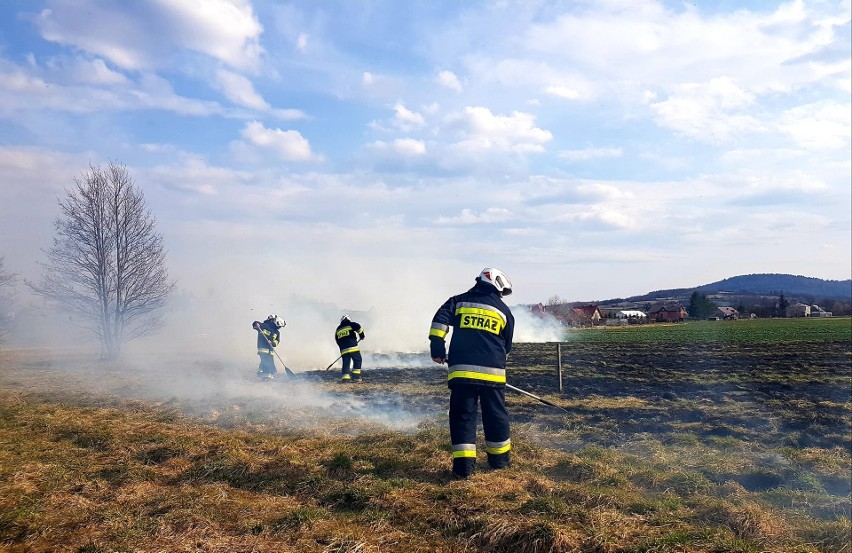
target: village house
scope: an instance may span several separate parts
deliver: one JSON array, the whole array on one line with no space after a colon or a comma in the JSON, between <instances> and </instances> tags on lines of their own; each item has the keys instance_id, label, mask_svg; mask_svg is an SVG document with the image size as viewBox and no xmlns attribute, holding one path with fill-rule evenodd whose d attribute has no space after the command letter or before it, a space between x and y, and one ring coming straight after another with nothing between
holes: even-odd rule
<instances>
[{"instance_id":1,"label":"village house","mask_svg":"<svg viewBox=\"0 0 852 553\"><path fill-rule=\"evenodd\" d=\"M614 318L619 319L627 319L644 320L648 317L643 311L637 310L621 310L615 313Z\"/></svg>"},{"instance_id":2,"label":"village house","mask_svg":"<svg viewBox=\"0 0 852 553\"><path fill-rule=\"evenodd\" d=\"M603 315L597 305L586 305L584 306L580 306L572 307L569 321L573 324L586 325L591 325L598 324L603 319Z\"/></svg>"},{"instance_id":3,"label":"village house","mask_svg":"<svg viewBox=\"0 0 852 553\"><path fill-rule=\"evenodd\" d=\"M785 316L788 318L792 318L807 317L811 316L811 306L803 303L796 303L787 306L786 309Z\"/></svg>"},{"instance_id":4,"label":"village house","mask_svg":"<svg viewBox=\"0 0 852 553\"><path fill-rule=\"evenodd\" d=\"M647 315L649 319L658 322L682 322L688 317L688 313L680 302L658 302L651 307Z\"/></svg>"},{"instance_id":5,"label":"village house","mask_svg":"<svg viewBox=\"0 0 852 553\"><path fill-rule=\"evenodd\" d=\"M731 307L723 306L719 306L716 310L714 315L722 320L737 320L739 317L739 312L735 308Z\"/></svg>"},{"instance_id":6,"label":"village house","mask_svg":"<svg viewBox=\"0 0 852 553\"><path fill-rule=\"evenodd\" d=\"M832 312L825 310L818 305L815 304L811 306L810 317L832 317Z\"/></svg>"}]
</instances>

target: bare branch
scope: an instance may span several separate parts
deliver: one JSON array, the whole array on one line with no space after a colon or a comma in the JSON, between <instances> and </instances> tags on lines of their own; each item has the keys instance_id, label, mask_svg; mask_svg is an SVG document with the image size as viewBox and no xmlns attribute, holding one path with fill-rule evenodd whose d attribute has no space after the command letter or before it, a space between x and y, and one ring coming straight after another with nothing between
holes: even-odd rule
<instances>
[{"instance_id":1,"label":"bare branch","mask_svg":"<svg viewBox=\"0 0 852 553\"><path fill-rule=\"evenodd\" d=\"M162 236L156 230L156 220L146 207L143 194L136 186L125 166L110 162L106 168L90 166L59 202L60 216L55 223L56 235L51 248L45 252L47 259L42 265L45 271L40 284L26 283L37 293L63 305L81 316L89 328L101 341L104 350L110 358L116 356L124 342L149 333L161 325L160 319L152 313L164 305L175 284L168 279Z\"/></svg>"}]
</instances>

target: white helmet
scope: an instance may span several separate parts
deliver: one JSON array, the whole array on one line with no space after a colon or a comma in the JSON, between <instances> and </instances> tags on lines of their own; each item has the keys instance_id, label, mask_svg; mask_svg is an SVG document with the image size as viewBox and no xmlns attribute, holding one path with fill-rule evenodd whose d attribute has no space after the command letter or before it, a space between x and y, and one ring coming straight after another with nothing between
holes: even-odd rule
<instances>
[{"instance_id":1,"label":"white helmet","mask_svg":"<svg viewBox=\"0 0 852 553\"><path fill-rule=\"evenodd\" d=\"M475 279L478 281L485 282L493 285L502 296L506 296L512 294L512 285L507 275L498 269L490 267L487 267L481 271L480 275Z\"/></svg>"},{"instance_id":2,"label":"white helmet","mask_svg":"<svg viewBox=\"0 0 852 553\"><path fill-rule=\"evenodd\" d=\"M286 326L286 322L275 314L270 314L267 318L268 321L273 321L276 327L278 328L282 328Z\"/></svg>"},{"instance_id":3,"label":"white helmet","mask_svg":"<svg viewBox=\"0 0 852 553\"><path fill-rule=\"evenodd\" d=\"M342 323L345 321L350 320L349 315L350 314L345 314L341 317L340 322Z\"/></svg>"}]
</instances>

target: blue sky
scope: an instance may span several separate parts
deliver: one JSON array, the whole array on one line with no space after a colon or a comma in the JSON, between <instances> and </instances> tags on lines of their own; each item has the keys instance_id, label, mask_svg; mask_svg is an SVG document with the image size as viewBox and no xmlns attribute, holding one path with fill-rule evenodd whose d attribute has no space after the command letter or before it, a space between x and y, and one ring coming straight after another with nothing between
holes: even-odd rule
<instances>
[{"instance_id":1,"label":"blue sky","mask_svg":"<svg viewBox=\"0 0 852 553\"><path fill-rule=\"evenodd\" d=\"M31 278L51 238L57 198L90 163L126 163L157 218L170 252L170 268L185 296L220 298L219 305L274 307L277 294L360 309L414 305L428 316L447 295L464 290L483 266L499 266L515 281L516 302L546 301L553 294L575 301L622 297L662 288L695 286L742 273L783 272L832 279L850 278L850 234L850 1L734 2L661 2L649 0L474 2L171 0L127 2L93 0L5 1L0 4L0 252L10 270Z\"/></svg>"}]
</instances>

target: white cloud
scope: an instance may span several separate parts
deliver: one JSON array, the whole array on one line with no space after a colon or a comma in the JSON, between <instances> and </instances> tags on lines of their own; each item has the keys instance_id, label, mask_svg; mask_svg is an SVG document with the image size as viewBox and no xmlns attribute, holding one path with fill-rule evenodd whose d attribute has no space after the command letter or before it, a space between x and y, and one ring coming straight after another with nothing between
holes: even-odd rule
<instances>
[{"instance_id":1,"label":"white cloud","mask_svg":"<svg viewBox=\"0 0 852 553\"><path fill-rule=\"evenodd\" d=\"M462 87L461 83L456 75L452 72L448 70L443 70L438 73L437 80L440 85L458 92L462 92Z\"/></svg>"},{"instance_id":2,"label":"white cloud","mask_svg":"<svg viewBox=\"0 0 852 553\"><path fill-rule=\"evenodd\" d=\"M535 117L530 114L514 111L508 116L495 114L485 107L476 106L465 108L464 113L451 116L448 129L458 128L467 138L455 144L455 147L472 152L486 150L512 151L518 153L531 153L544 151L543 145L552 139L551 132L534 126Z\"/></svg>"},{"instance_id":3,"label":"white cloud","mask_svg":"<svg viewBox=\"0 0 852 553\"><path fill-rule=\"evenodd\" d=\"M849 148L852 127L850 123L852 108L848 103L844 105L834 102L826 101L797 107L785 110L777 127L784 132L790 135L797 143L806 148L813 149L832 149Z\"/></svg>"},{"instance_id":4,"label":"white cloud","mask_svg":"<svg viewBox=\"0 0 852 553\"><path fill-rule=\"evenodd\" d=\"M374 78L372 73L370 72L363 72L362 77L362 84L365 86L371 86L374 82Z\"/></svg>"},{"instance_id":5,"label":"white cloud","mask_svg":"<svg viewBox=\"0 0 852 553\"><path fill-rule=\"evenodd\" d=\"M543 91L548 94L569 99L583 99L595 97L597 85L587 76L577 71L567 64L532 57L518 58L513 53L505 57L497 57L489 55L470 56L466 58L466 68L471 76L469 80L480 86L491 85L498 88L502 96L512 89L524 91Z\"/></svg>"},{"instance_id":6,"label":"white cloud","mask_svg":"<svg viewBox=\"0 0 852 553\"><path fill-rule=\"evenodd\" d=\"M4 89L9 91L26 93L31 92L42 92L49 85L42 79L31 75L17 67L0 67L0 89Z\"/></svg>"},{"instance_id":7,"label":"white cloud","mask_svg":"<svg viewBox=\"0 0 852 553\"><path fill-rule=\"evenodd\" d=\"M463 225L506 222L512 219L512 214L507 208L489 208L482 212L477 213L468 208L464 208L458 216L452 217L441 216L436 220L436 224L441 225Z\"/></svg>"},{"instance_id":8,"label":"white cloud","mask_svg":"<svg viewBox=\"0 0 852 553\"><path fill-rule=\"evenodd\" d=\"M151 73L142 73L136 82L128 81L107 86L94 86L90 83L67 85L40 77L37 73L47 73L39 67L23 68L0 59L0 115L15 117L18 113L48 110L60 113L93 113L109 111L152 109L170 111L184 115L202 116L225 113L218 103L177 95L168 81ZM65 80L76 80L71 78L76 68L72 66L62 66Z\"/></svg>"},{"instance_id":9,"label":"white cloud","mask_svg":"<svg viewBox=\"0 0 852 553\"><path fill-rule=\"evenodd\" d=\"M77 83L99 85L122 85L128 83L128 78L124 75L109 68L102 59L86 59L78 57L70 61L64 60L51 60L47 65L60 71L67 71L71 80Z\"/></svg>"},{"instance_id":10,"label":"white cloud","mask_svg":"<svg viewBox=\"0 0 852 553\"><path fill-rule=\"evenodd\" d=\"M283 109L277 108L273 108L268 112L277 119L286 120L293 120L304 119L308 117L303 111L297 109L289 108Z\"/></svg>"},{"instance_id":11,"label":"white cloud","mask_svg":"<svg viewBox=\"0 0 852 553\"><path fill-rule=\"evenodd\" d=\"M253 121L246 124L241 134L247 143L259 148L275 152L280 159L287 161L317 161L322 158L313 154L309 142L297 130L268 129L259 121Z\"/></svg>"},{"instance_id":12,"label":"white cloud","mask_svg":"<svg viewBox=\"0 0 852 553\"><path fill-rule=\"evenodd\" d=\"M798 171L787 175L774 175L756 174L751 180L750 185L754 190L769 191L791 191L802 192L806 194L823 191L825 191L829 188L827 184L819 179L803 171Z\"/></svg>"},{"instance_id":13,"label":"white cloud","mask_svg":"<svg viewBox=\"0 0 852 553\"><path fill-rule=\"evenodd\" d=\"M308 42L308 35L305 33L300 33L297 39L297 49L301 52L305 52L307 48Z\"/></svg>"},{"instance_id":14,"label":"white cloud","mask_svg":"<svg viewBox=\"0 0 852 553\"><path fill-rule=\"evenodd\" d=\"M638 227L641 222L639 215L630 211L610 209L602 206L596 206L590 211L567 215L563 220L571 220L581 222L585 224L592 223L599 224L605 227L613 227L623 229L629 229Z\"/></svg>"},{"instance_id":15,"label":"white cloud","mask_svg":"<svg viewBox=\"0 0 852 553\"><path fill-rule=\"evenodd\" d=\"M192 155L184 154L176 164L160 165L141 171L140 176L147 181L160 183L164 188L189 194L190 197L197 196L224 196L223 201L229 201L230 193L234 188L251 182L252 177L251 173L220 167L212 166ZM217 201L211 197L208 201ZM214 207L211 203L207 208ZM181 196L184 200L187 196Z\"/></svg>"},{"instance_id":16,"label":"white cloud","mask_svg":"<svg viewBox=\"0 0 852 553\"><path fill-rule=\"evenodd\" d=\"M243 75L224 69L219 69L216 74L216 85L228 99L238 105L254 110L265 112L278 119L285 120L305 119L305 114L299 109L288 109L272 108L255 89L253 83Z\"/></svg>"},{"instance_id":17,"label":"white cloud","mask_svg":"<svg viewBox=\"0 0 852 553\"><path fill-rule=\"evenodd\" d=\"M744 110L755 102L754 96L736 85L731 78L719 77L704 83L690 83L681 85L664 101L653 103L649 106L656 115L656 120L659 125L670 128L689 137L710 142L723 142L736 135L765 131L765 125L756 117Z\"/></svg>"},{"instance_id":18,"label":"white cloud","mask_svg":"<svg viewBox=\"0 0 852 553\"><path fill-rule=\"evenodd\" d=\"M551 85L546 88L545 92L552 95L568 99L578 99L581 95L579 91L573 88L562 86Z\"/></svg>"},{"instance_id":19,"label":"white cloud","mask_svg":"<svg viewBox=\"0 0 852 553\"><path fill-rule=\"evenodd\" d=\"M169 153L176 152L177 148L171 144L149 143L141 143L143 144L138 144L138 148L144 152L153 153Z\"/></svg>"},{"instance_id":20,"label":"white cloud","mask_svg":"<svg viewBox=\"0 0 852 553\"><path fill-rule=\"evenodd\" d=\"M395 126L404 131L409 131L416 127L420 127L424 125L425 121L422 115L408 109L399 101L394 107L395 116L393 121Z\"/></svg>"},{"instance_id":21,"label":"white cloud","mask_svg":"<svg viewBox=\"0 0 852 553\"><path fill-rule=\"evenodd\" d=\"M828 69L849 76L849 67L826 68L822 63L798 63L799 58L813 54L837 40L835 28L849 23L848 5L808 3L797 1L779 4L773 13L745 8L708 14L688 5L668 5L658 1L644 0L635 2L598 2L585 9L568 10L545 23L529 25L523 32L522 42L533 56L548 59L547 68L556 68L563 64L579 68L589 77L604 82L616 80L649 83L662 89L669 89L684 81L703 82L722 76L734 79L743 89L758 93L787 90L822 79Z\"/></svg>"},{"instance_id":22,"label":"white cloud","mask_svg":"<svg viewBox=\"0 0 852 553\"><path fill-rule=\"evenodd\" d=\"M48 9L42 10L35 19L45 39L57 43L71 45L92 54L106 58L120 67L136 70L163 66L176 51L183 48L204 54L233 67L250 68L256 65L262 52L259 41L262 28L247 0L160 0L135 4L133 10L119 10L109 0L55 0Z\"/></svg>"},{"instance_id":23,"label":"white cloud","mask_svg":"<svg viewBox=\"0 0 852 553\"><path fill-rule=\"evenodd\" d=\"M426 124L426 120L422 114L407 108L403 103L398 101L393 108L394 113L393 118L388 121L375 120L368 123L368 127L376 132L389 133L400 131L408 133L423 128ZM428 105L425 109L429 109Z\"/></svg>"},{"instance_id":24,"label":"white cloud","mask_svg":"<svg viewBox=\"0 0 852 553\"><path fill-rule=\"evenodd\" d=\"M583 161L606 158L617 158L622 157L623 153L622 148L585 148L587 149L569 150L563 150L558 153L559 157L570 161Z\"/></svg>"},{"instance_id":25,"label":"white cloud","mask_svg":"<svg viewBox=\"0 0 852 553\"><path fill-rule=\"evenodd\" d=\"M233 102L242 106L257 110L266 110L270 108L269 104L256 92L251 81L242 75L221 68L216 75L217 84L227 98Z\"/></svg>"},{"instance_id":26,"label":"white cloud","mask_svg":"<svg viewBox=\"0 0 852 553\"><path fill-rule=\"evenodd\" d=\"M392 142L378 141L374 142L368 146L370 149L383 152L392 152L407 157L416 157L425 155L427 151L424 141L408 138L392 140Z\"/></svg>"}]
</instances>

